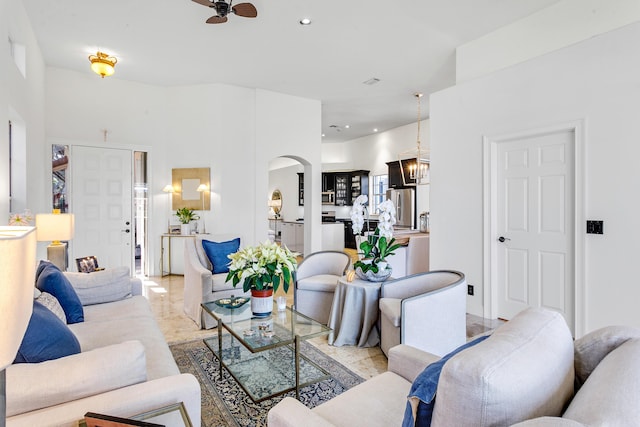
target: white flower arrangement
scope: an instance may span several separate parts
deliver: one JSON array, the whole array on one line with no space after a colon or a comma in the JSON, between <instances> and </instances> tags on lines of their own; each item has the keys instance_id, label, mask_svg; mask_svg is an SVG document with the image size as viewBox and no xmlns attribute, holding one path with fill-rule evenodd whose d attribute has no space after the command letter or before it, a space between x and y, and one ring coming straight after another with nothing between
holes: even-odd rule
<instances>
[{"instance_id":1,"label":"white flower arrangement","mask_svg":"<svg viewBox=\"0 0 640 427\"><path fill-rule=\"evenodd\" d=\"M266 241L255 247L247 247L233 254L227 255L230 260L229 271L225 281L231 280L234 287L242 280L244 289L245 293L251 289L261 290L273 288L275 293L282 280L284 291L288 292L289 285L292 280L292 276L297 267L296 253L292 252L287 248L270 241Z\"/></svg>"},{"instance_id":2,"label":"white flower arrangement","mask_svg":"<svg viewBox=\"0 0 640 427\"><path fill-rule=\"evenodd\" d=\"M16 226L28 226L33 224L33 216L30 210L26 209L22 214L17 213L13 214L10 214L9 221L9 225Z\"/></svg>"},{"instance_id":3,"label":"white flower arrangement","mask_svg":"<svg viewBox=\"0 0 640 427\"><path fill-rule=\"evenodd\" d=\"M365 219L365 215L367 207L366 206L368 199L366 195L359 195L355 200L352 207L350 212L350 216L352 221L352 230L355 236L361 233L363 228Z\"/></svg>"},{"instance_id":4,"label":"white flower arrangement","mask_svg":"<svg viewBox=\"0 0 640 427\"><path fill-rule=\"evenodd\" d=\"M361 270L364 273L371 271L378 274L380 270L386 270L386 257L394 255L394 251L400 247L395 241L393 237L393 226L396 222L395 209L392 201L386 200L378 205L379 220L378 225L373 234L367 236L367 239L361 242L359 246L364 260L355 262L354 267ZM355 199L351 212L352 227L354 234L361 234L364 223L364 216L366 209L367 196L362 195Z\"/></svg>"}]
</instances>

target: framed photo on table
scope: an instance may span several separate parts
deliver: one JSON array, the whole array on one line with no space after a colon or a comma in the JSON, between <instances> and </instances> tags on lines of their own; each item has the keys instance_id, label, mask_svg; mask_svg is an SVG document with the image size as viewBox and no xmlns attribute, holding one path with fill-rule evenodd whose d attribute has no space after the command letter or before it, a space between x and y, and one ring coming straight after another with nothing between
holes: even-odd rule
<instances>
[{"instance_id":1,"label":"framed photo on table","mask_svg":"<svg viewBox=\"0 0 640 427\"><path fill-rule=\"evenodd\" d=\"M76 258L76 264L78 272L86 273L90 273L95 271L100 270L96 256L88 256L86 257Z\"/></svg>"}]
</instances>

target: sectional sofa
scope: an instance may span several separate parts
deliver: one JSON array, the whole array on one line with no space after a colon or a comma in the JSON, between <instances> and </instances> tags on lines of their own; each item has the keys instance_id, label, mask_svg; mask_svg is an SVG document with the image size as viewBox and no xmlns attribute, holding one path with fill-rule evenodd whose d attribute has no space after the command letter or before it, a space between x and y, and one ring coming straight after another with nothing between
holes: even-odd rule
<instances>
[{"instance_id":1,"label":"sectional sofa","mask_svg":"<svg viewBox=\"0 0 640 427\"><path fill-rule=\"evenodd\" d=\"M640 426L640 330L627 327L609 327L595 331L574 342L562 316L550 310L528 309L497 329L489 338L455 355L443 364L432 406L431 427L466 426L506 426L531 427ZM388 371L371 379L312 409L291 398L286 398L269 411L268 422L269 427L301 426L317 427L365 425L369 427L402 426L412 383L426 366L439 361L439 357L405 345L399 345L390 349Z\"/></svg>"},{"instance_id":2,"label":"sectional sofa","mask_svg":"<svg viewBox=\"0 0 640 427\"><path fill-rule=\"evenodd\" d=\"M142 294L141 280L130 278L128 268L117 268L88 274L80 273L63 273L71 283L83 305L84 321L67 325L80 344L80 353L37 363L16 363L6 369L7 399L7 427L58 426L75 426L87 411L125 417L183 401L193 426L200 426L201 395L198 381L191 374L181 374L155 320L147 300Z\"/></svg>"}]
</instances>

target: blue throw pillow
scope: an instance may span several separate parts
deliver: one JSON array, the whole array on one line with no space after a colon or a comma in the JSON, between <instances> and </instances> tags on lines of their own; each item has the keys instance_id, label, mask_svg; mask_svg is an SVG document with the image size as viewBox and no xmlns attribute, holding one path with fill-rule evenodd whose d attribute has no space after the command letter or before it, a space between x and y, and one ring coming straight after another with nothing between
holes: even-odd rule
<instances>
[{"instance_id":1,"label":"blue throw pillow","mask_svg":"<svg viewBox=\"0 0 640 427\"><path fill-rule=\"evenodd\" d=\"M213 267L211 272L215 274L222 273L228 273L230 260L229 260L228 255L232 254L238 251L240 244L240 238L236 238L232 240L223 242L215 242L206 240L202 240L203 248Z\"/></svg>"},{"instance_id":2,"label":"blue throw pillow","mask_svg":"<svg viewBox=\"0 0 640 427\"><path fill-rule=\"evenodd\" d=\"M408 398L414 397L419 399L415 423L414 422L412 407L409 401L407 402L402 427L429 427L431 423L437 388L440 374L445 363L452 357L461 351L477 344L490 336L486 335L480 337L461 346L446 355L439 360L427 366L416 378L412 385Z\"/></svg>"},{"instance_id":3,"label":"blue throw pillow","mask_svg":"<svg viewBox=\"0 0 640 427\"><path fill-rule=\"evenodd\" d=\"M68 324L78 323L84 321L84 314L82 305L79 298L68 279L64 275L55 265L48 263L48 265L44 265L42 269L38 268L40 270L38 278L36 282L36 286L40 291L49 293L56 297L65 312L66 319Z\"/></svg>"},{"instance_id":4,"label":"blue throw pillow","mask_svg":"<svg viewBox=\"0 0 640 427\"><path fill-rule=\"evenodd\" d=\"M40 303L34 301L32 315L15 359L13 363L37 363L79 353L81 350L78 340L68 327L54 314Z\"/></svg>"}]
</instances>

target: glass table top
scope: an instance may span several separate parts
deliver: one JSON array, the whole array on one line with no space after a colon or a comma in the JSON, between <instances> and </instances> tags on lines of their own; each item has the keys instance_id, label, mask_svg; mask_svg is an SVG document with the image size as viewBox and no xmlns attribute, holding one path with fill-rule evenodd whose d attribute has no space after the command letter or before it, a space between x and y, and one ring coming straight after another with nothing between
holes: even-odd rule
<instances>
[{"instance_id":1,"label":"glass table top","mask_svg":"<svg viewBox=\"0 0 640 427\"><path fill-rule=\"evenodd\" d=\"M332 330L324 325L287 307L285 311L278 311L275 302L272 315L267 317L253 317L249 302L238 308L227 308L221 307L212 302L202 304L203 308L218 321L222 321L224 328L245 344L250 351L255 352L268 349L291 342L298 336L300 340L307 340L314 337L328 334Z\"/></svg>"}]
</instances>

